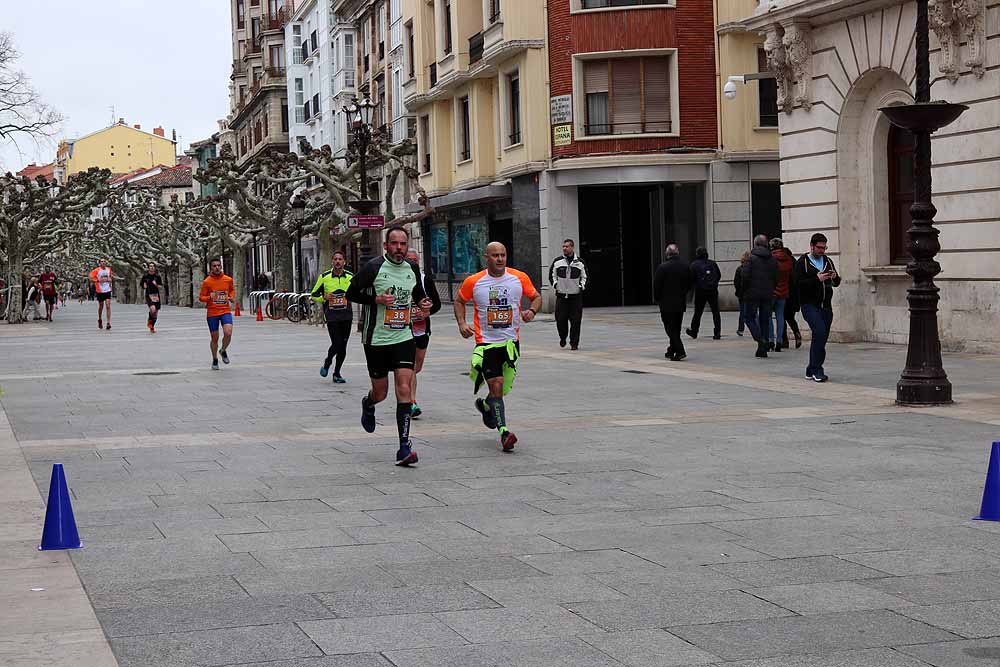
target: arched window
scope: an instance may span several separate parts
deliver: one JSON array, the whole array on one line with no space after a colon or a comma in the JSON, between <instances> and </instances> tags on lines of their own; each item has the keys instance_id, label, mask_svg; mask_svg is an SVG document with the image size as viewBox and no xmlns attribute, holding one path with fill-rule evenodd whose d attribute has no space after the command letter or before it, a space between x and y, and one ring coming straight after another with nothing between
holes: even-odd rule
<instances>
[{"instance_id":1,"label":"arched window","mask_svg":"<svg viewBox=\"0 0 1000 667\"><path fill-rule=\"evenodd\" d=\"M889 221L890 225L890 259L892 264L905 264L910 261L907 231L911 224L910 207L914 200L913 174L914 138L910 131L891 126L887 140Z\"/></svg>"}]
</instances>

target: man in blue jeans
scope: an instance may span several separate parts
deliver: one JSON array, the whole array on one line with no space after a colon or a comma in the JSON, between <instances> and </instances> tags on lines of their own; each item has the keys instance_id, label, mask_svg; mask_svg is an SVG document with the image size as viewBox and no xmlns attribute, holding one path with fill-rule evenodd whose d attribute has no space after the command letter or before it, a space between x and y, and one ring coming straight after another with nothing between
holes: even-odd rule
<instances>
[{"instance_id":1,"label":"man in blue jeans","mask_svg":"<svg viewBox=\"0 0 1000 667\"><path fill-rule=\"evenodd\" d=\"M833 318L832 303L833 289L839 285L841 280L832 260L825 255L828 241L826 236L817 232L810 239L810 252L801 256L795 265L795 276L802 315L809 326L812 334L809 361L806 371L805 377L816 382L826 382L828 378L823 367L826 355L826 344L828 340Z\"/></svg>"}]
</instances>

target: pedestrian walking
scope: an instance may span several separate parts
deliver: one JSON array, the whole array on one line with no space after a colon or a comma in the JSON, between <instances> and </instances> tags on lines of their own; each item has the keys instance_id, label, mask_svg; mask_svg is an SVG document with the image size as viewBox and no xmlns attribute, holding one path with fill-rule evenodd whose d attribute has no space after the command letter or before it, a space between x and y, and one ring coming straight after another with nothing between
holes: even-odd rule
<instances>
[{"instance_id":1,"label":"pedestrian walking","mask_svg":"<svg viewBox=\"0 0 1000 667\"><path fill-rule=\"evenodd\" d=\"M419 306L413 305L411 319L411 326L416 349L415 354L414 371L411 386L412 409L411 414L413 418L417 418L423 413L416 399L418 378L423 367L430 341L431 329L430 317L438 312L441 307L441 300L433 277L424 272L420 265L419 255L413 247L407 251L406 259L420 270L420 279L426 295L432 304L426 318Z\"/></svg>"},{"instance_id":2,"label":"pedestrian walking","mask_svg":"<svg viewBox=\"0 0 1000 667\"><path fill-rule=\"evenodd\" d=\"M796 315L800 309L798 299L798 290L795 278L794 264L796 259L794 255L786 246L781 249L791 260L793 268L790 279L789 292L789 296L785 304L784 315L784 322L782 328L782 345L786 350L789 346L788 329L792 330L794 336L796 349L801 348L802 344L802 338L799 326L796 320Z\"/></svg>"},{"instance_id":3,"label":"pedestrian walking","mask_svg":"<svg viewBox=\"0 0 1000 667\"><path fill-rule=\"evenodd\" d=\"M43 319L40 314L39 309L39 305L41 302L41 288L37 277L31 277L28 283L25 300L25 305L22 312L22 319L27 319L29 311L33 312L32 320L35 321Z\"/></svg>"},{"instance_id":4,"label":"pedestrian walking","mask_svg":"<svg viewBox=\"0 0 1000 667\"><path fill-rule=\"evenodd\" d=\"M687 297L692 285L692 277L690 267L680 256L679 247L675 244L669 244L665 250L665 261L659 265L654 277L654 300L658 303L663 324L669 340L669 344L664 357L672 361L682 361L686 356L681 335L683 316L686 309Z\"/></svg>"},{"instance_id":5,"label":"pedestrian walking","mask_svg":"<svg viewBox=\"0 0 1000 667\"><path fill-rule=\"evenodd\" d=\"M787 348L787 332L785 332L785 310L789 297L794 267L794 259L787 253L780 238L772 238L769 243L769 247L778 267L778 271L775 289L773 295L772 310L768 318L768 325L770 345L776 352L780 352L783 346Z\"/></svg>"},{"instance_id":6,"label":"pedestrian walking","mask_svg":"<svg viewBox=\"0 0 1000 667\"><path fill-rule=\"evenodd\" d=\"M553 260L549 273L550 286L554 287L556 294L555 316L560 347L566 347L568 334L571 350L577 350L579 345L583 310L582 297L586 287L588 277L585 265L575 252L575 244L573 239L564 239L562 246L562 255Z\"/></svg>"},{"instance_id":7,"label":"pedestrian walking","mask_svg":"<svg viewBox=\"0 0 1000 667\"><path fill-rule=\"evenodd\" d=\"M769 336L769 320L772 309L773 294L777 283L778 266L768 247L768 238L764 235L759 235L754 238L754 245L747 263L742 272L742 279L744 290L744 298L747 304L746 324L757 344L756 357L766 358L769 349L773 349Z\"/></svg>"},{"instance_id":8,"label":"pedestrian walking","mask_svg":"<svg viewBox=\"0 0 1000 667\"><path fill-rule=\"evenodd\" d=\"M227 366L230 362L227 350L231 342L233 331L233 319L230 306L235 302L235 289L233 279L222 272L222 261L214 258L210 263L210 275L206 277L200 289L199 300L207 305L207 322L210 332L210 348L212 355L212 370L219 370L219 356ZM221 348L219 346L219 329L221 325L223 336Z\"/></svg>"},{"instance_id":9,"label":"pedestrian walking","mask_svg":"<svg viewBox=\"0 0 1000 667\"><path fill-rule=\"evenodd\" d=\"M331 344L319 372L322 377L327 377L330 368L336 358L332 380L336 384L346 383L340 372L346 359L347 347L351 332L353 320L353 310L347 299L347 293L354 275L346 269L346 255L339 249L332 254L331 269L320 274L310 294L314 302L321 303ZM262 276L258 276L258 284Z\"/></svg>"},{"instance_id":10,"label":"pedestrian walking","mask_svg":"<svg viewBox=\"0 0 1000 667\"><path fill-rule=\"evenodd\" d=\"M718 300L718 286L721 279L721 272L716 262L710 259L707 249L699 246L696 250L696 259L691 264L691 269L694 287L694 313L689 327L685 332L693 339L697 338L702 315L706 304L710 307L713 318L714 329L713 339L717 340L721 339L721 318Z\"/></svg>"},{"instance_id":11,"label":"pedestrian walking","mask_svg":"<svg viewBox=\"0 0 1000 667\"><path fill-rule=\"evenodd\" d=\"M825 382L829 379L824 370L826 349L833 318L832 303L833 289L839 286L841 279L832 260L826 254L828 240L826 236L820 233L812 234L810 242L810 252L802 255L796 263L795 270L799 301L802 314L810 328L812 336L808 365L804 377L819 382Z\"/></svg>"},{"instance_id":12,"label":"pedestrian walking","mask_svg":"<svg viewBox=\"0 0 1000 667\"><path fill-rule=\"evenodd\" d=\"M742 270L746 265L749 259L750 251L745 251L742 255L740 264L735 271L733 280L735 295L738 300L739 312L737 335L742 336L744 335L746 320L746 304L744 298L745 291L742 279Z\"/></svg>"}]
</instances>

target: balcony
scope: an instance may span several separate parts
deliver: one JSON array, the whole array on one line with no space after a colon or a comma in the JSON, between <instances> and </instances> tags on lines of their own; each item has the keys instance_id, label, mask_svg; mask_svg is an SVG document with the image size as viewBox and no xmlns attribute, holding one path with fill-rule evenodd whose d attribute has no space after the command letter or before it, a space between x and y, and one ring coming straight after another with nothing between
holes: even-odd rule
<instances>
[{"instance_id":1,"label":"balcony","mask_svg":"<svg viewBox=\"0 0 1000 667\"><path fill-rule=\"evenodd\" d=\"M268 67L264 69L267 76L269 84L283 81L286 77L287 70L283 67Z\"/></svg>"},{"instance_id":2,"label":"balcony","mask_svg":"<svg viewBox=\"0 0 1000 667\"><path fill-rule=\"evenodd\" d=\"M484 40L483 33L481 32L469 37L469 64L471 65L482 60L484 45Z\"/></svg>"},{"instance_id":3,"label":"balcony","mask_svg":"<svg viewBox=\"0 0 1000 667\"><path fill-rule=\"evenodd\" d=\"M267 31L274 31L282 29L290 17L292 10L283 6L278 8L276 12L266 14L262 17L264 26L263 29Z\"/></svg>"}]
</instances>

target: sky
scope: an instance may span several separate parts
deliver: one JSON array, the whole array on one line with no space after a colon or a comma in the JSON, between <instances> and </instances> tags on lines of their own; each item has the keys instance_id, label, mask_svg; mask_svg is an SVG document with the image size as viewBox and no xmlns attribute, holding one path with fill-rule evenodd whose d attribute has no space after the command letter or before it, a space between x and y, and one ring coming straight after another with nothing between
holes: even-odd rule
<instances>
[{"instance_id":1,"label":"sky","mask_svg":"<svg viewBox=\"0 0 1000 667\"><path fill-rule=\"evenodd\" d=\"M40 164L53 160L58 139L77 137L104 128L120 117L149 131L158 125L165 128L167 138L175 128L180 146L209 137L218 130L217 121L228 114L228 85L232 59L228 0L99 0L93 3L76 0L38 0L34 2L1 1L0 30L12 33L21 56L17 67L27 74L43 99L66 117L60 132L51 140L38 146L23 137L17 138L22 154L12 145L0 142L0 169L13 172L32 162Z\"/></svg>"}]
</instances>

